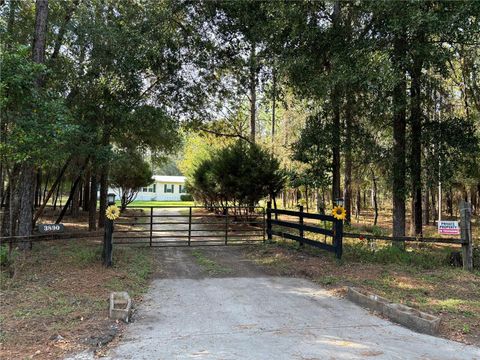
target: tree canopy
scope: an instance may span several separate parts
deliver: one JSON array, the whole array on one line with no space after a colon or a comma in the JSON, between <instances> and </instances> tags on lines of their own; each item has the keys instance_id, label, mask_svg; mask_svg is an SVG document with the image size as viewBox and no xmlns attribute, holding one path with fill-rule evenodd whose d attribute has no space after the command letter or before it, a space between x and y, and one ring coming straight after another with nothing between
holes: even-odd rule
<instances>
[{"instance_id":1,"label":"tree canopy","mask_svg":"<svg viewBox=\"0 0 480 360\"><path fill-rule=\"evenodd\" d=\"M360 209L359 196L367 192L383 195L392 207L393 235L405 235L410 221L413 234L421 235L423 224L432 220L439 196L446 199L448 213L453 214L454 200L467 199L480 208L480 95L479 80L480 3L475 1L274 1L190 1L70 0L62 2L39 0L34 2L6 0L0 8L1 61L0 98L1 111L0 200L6 210L1 223L3 235L28 235L47 204L59 192L69 193L65 209L75 214L80 207L89 213L89 229L103 226L106 198L116 151L134 153L160 170L167 157L178 159L180 170L191 179L203 172L201 183L225 171L225 179L243 176L236 167L218 158L233 160L236 155L248 163L254 155L274 174L277 166L287 177L287 187L279 193L284 205L300 201L332 204L338 197L345 200L348 223ZM230 185L217 183L206 191L219 191L207 196L214 201L259 201L233 179L243 195L234 195ZM271 183L270 190L259 190L263 197L279 191ZM263 168L255 168L262 184ZM100 195L97 214L97 187Z\"/></svg>"}]
</instances>

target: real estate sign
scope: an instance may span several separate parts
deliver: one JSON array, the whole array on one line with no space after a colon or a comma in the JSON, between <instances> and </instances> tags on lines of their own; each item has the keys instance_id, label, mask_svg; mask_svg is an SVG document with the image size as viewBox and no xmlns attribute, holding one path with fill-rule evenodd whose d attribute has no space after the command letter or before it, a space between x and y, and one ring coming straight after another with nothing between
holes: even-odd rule
<instances>
[{"instance_id":1,"label":"real estate sign","mask_svg":"<svg viewBox=\"0 0 480 360\"><path fill-rule=\"evenodd\" d=\"M438 230L440 234L456 235L460 235L460 230L458 221L440 221L438 224Z\"/></svg>"}]
</instances>

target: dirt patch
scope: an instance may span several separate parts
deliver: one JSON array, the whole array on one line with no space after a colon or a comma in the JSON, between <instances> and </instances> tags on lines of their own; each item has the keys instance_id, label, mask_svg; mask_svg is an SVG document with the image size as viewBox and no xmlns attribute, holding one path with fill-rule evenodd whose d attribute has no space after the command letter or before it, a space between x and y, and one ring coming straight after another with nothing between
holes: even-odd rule
<instances>
[{"instance_id":1,"label":"dirt patch","mask_svg":"<svg viewBox=\"0 0 480 360\"><path fill-rule=\"evenodd\" d=\"M339 295L344 295L346 286L354 286L374 292L392 301L404 304L432 314L441 316L442 320L440 331L442 337L470 344L480 345L480 300L477 296L480 292L480 273L467 273L460 269L443 266L430 269L404 264L376 264L362 262L358 259L351 258L338 262L331 253L313 250L309 247L298 248L287 242L283 242L249 249L248 256L262 265L269 267L271 273L282 276L305 277L316 282Z\"/></svg>"},{"instance_id":2,"label":"dirt patch","mask_svg":"<svg viewBox=\"0 0 480 360\"><path fill-rule=\"evenodd\" d=\"M111 291L127 290L138 302L148 283L147 279L152 270L153 265L150 254L146 249L135 249L115 248L114 253L114 268L105 269L101 264L101 240L71 240L36 243L30 252L18 256L15 261L17 269L14 278L10 278L7 273L2 272L1 285L2 291L0 313L1 328L0 339L0 358L11 359L22 359L26 358L43 359L61 358L66 353L104 344L112 339L115 334L122 331L124 325L108 320L108 299Z\"/></svg>"},{"instance_id":3,"label":"dirt patch","mask_svg":"<svg viewBox=\"0 0 480 360\"><path fill-rule=\"evenodd\" d=\"M158 249L152 249L155 260L159 265L156 272L153 276L155 278L179 278L200 279L210 277L256 277L269 275L266 270L271 270L258 264L253 260L245 257L247 250L250 246L199 246L188 248L177 248L173 247Z\"/></svg>"}]
</instances>

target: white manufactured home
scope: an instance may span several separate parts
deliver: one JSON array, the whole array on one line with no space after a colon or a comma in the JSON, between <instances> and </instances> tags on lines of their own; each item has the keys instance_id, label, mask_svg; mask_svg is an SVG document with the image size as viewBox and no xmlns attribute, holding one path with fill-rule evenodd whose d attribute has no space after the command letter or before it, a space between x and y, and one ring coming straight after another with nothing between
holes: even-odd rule
<instances>
[{"instance_id":1,"label":"white manufactured home","mask_svg":"<svg viewBox=\"0 0 480 360\"><path fill-rule=\"evenodd\" d=\"M181 195L187 194L185 187L185 176L173 176L155 175L151 178L155 181L151 185L140 189L135 200L150 201L181 201ZM117 200L119 197L118 189L108 189L117 195Z\"/></svg>"},{"instance_id":2,"label":"white manufactured home","mask_svg":"<svg viewBox=\"0 0 480 360\"><path fill-rule=\"evenodd\" d=\"M150 201L179 201L181 196L187 193L185 189L185 176L172 176L154 175L153 178L154 182L147 187L141 188L135 200Z\"/></svg>"}]
</instances>

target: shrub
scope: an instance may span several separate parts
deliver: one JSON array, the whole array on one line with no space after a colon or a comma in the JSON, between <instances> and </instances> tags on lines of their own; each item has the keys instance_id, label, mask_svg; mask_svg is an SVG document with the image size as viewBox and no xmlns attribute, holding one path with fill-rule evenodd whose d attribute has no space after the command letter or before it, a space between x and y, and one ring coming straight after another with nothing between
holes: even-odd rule
<instances>
[{"instance_id":1,"label":"shrub","mask_svg":"<svg viewBox=\"0 0 480 360\"><path fill-rule=\"evenodd\" d=\"M16 250L9 254L9 249L7 245L3 245L1 246L0 247L0 267L2 267L7 268L13 264L16 254Z\"/></svg>"},{"instance_id":2,"label":"shrub","mask_svg":"<svg viewBox=\"0 0 480 360\"><path fill-rule=\"evenodd\" d=\"M180 196L181 201L192 201L194 200L192 195L190 194L184 194Z\"/></svg>"},{"instance_id":3,"label":"shrub","mask_svg":"<svg viewBox=\"0 0 480 360\"><path fill-rule=\"evenodd\" d=\"M110 172L110 179L112 187L117 188L120 196L122 210L125 210L127 205L134 201L141 187L149 186L153 182L152 177L152 171L149 163L145 161L140 153L134 151L122 150L115 153Z\"/></svg>"},{"instance_id":4,"label":"shrub","mask_svg":"<svg viewBox=\"0 0 480 360\"><path fill-rule=\"evenodd\" d=\"M8 247L4 245L0 246L0 266L8 266L9 262L8 249Z\"/></svg>"},{"instance_id":5,"label":"shrub","mask_svg":"<svg viewBox=\"0 0 480 360\"><path fill-rule=\"evenodd\" d=\"M475 268L480 270L480 246L474 246L473 249L473 264L474 268Z\"/></svg>"},{"instance_id":6,"label":"shrub","mask_svg":"<svg viewBox=\"0 0 480 360\"><path fill-rule=\"evenodd\" d=\"M250 206L257 203L261 199L269 195L274 196L283 188L285 181L285 175L279 168L279 162L269 152L254 144L239 140L232 145L214 152L211 157L202 161L197 167L189 179L188 186L189 192L197 199L204 202L206 206L223 206L229 204Z\"/></svg>"}]
</instances>

